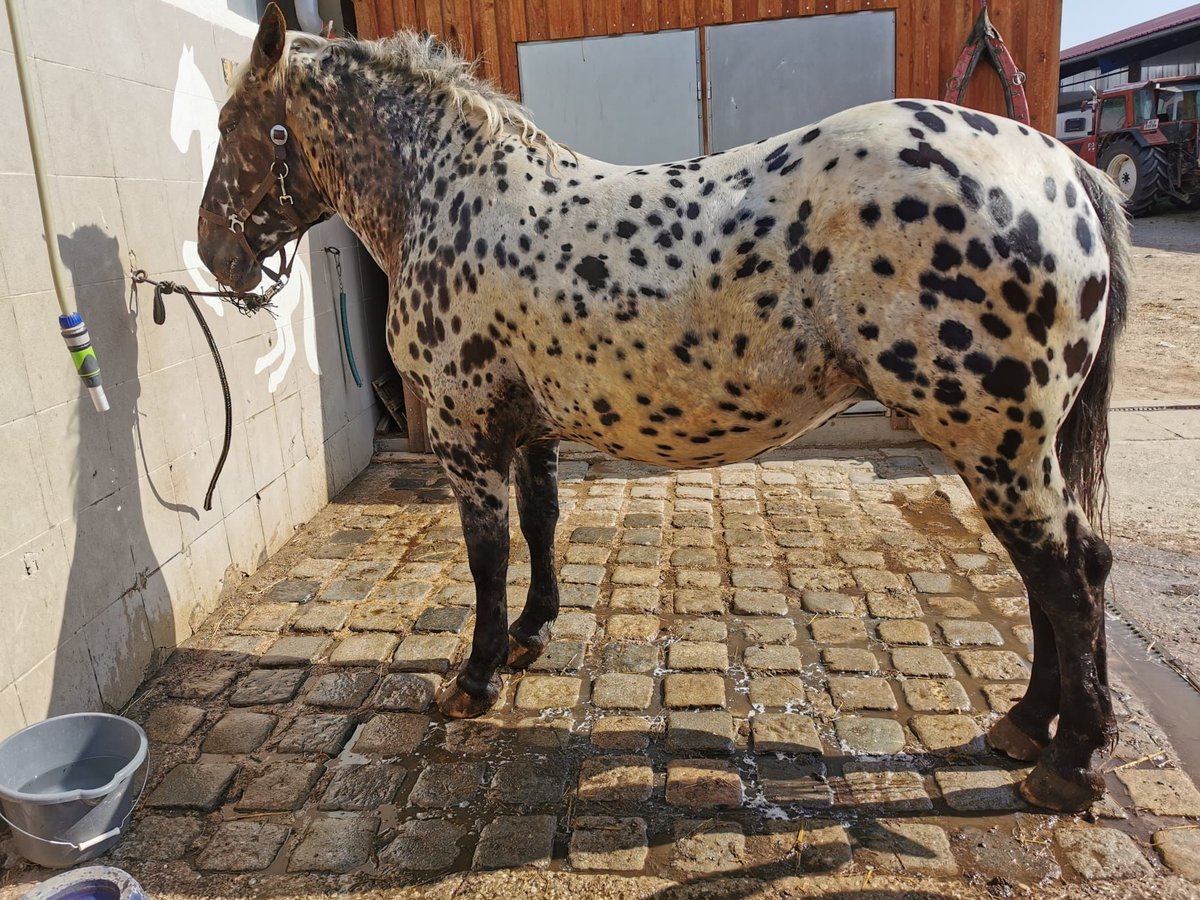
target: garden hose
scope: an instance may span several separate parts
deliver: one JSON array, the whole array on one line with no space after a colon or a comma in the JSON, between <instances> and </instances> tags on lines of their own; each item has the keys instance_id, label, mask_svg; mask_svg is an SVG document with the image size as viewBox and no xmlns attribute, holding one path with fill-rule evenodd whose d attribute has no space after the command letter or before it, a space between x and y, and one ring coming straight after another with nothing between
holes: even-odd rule
<instances>
[{"instance_id":1,"label":"garden hose","mask_svg":"<svg viewBox=\"0 0 1200 900\"><path fill-rule=\"evenodd\" d=\"M339 295L341 329L345 353L352 375L357 386L362 387L363 381L357 367L349 331L347 294L344 288L340 256L342 252L335 246L326 246L323 252L333 256L337 278Z\"/></svg>"}]
</instances>

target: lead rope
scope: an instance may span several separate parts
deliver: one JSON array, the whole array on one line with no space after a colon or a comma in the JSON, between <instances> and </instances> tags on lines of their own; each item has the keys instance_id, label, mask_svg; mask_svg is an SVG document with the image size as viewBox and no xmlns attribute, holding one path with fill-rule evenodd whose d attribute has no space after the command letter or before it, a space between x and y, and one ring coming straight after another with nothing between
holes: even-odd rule
<instances>
[{"instance_id":1,"label":"lead rope","mask_svg":"<svg viewBox=\"0 0 1200 900\"><path fill-rule=\"evenodd\" d=\"M225 418L223 446L208 487L203 504L204 511L211 511L213 494L230 449L232 436L232 406L230 390L223 362L213 335L200 309L195 301L195 296L213 296L231 304L243 314L248 315L264 309L271 312L271 299L283 286L282 282L273 285L261 293L242 293L224 290L212 291L199 291L171 281L158 281L150 278L143 269L134 268L131 263L130 275L132 292L136 296L138 284L150 284L154 287L153 308L153 319L158 326L164 324L166 319L166 309L163 297L170 294L180 294L185 297L205 337L215 364L223 395Z\"/></svg>"}]
</instances>

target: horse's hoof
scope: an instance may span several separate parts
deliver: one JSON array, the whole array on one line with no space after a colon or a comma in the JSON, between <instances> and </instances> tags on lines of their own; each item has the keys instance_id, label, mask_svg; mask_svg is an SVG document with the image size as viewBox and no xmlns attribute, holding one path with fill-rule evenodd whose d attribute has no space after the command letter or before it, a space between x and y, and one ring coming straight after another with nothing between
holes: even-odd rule
<instances>
[{"instance_id":1,"label":"horse's hoof","mask_svg":"<svg viewBox=\"0 0 1200 900\"><path fill-rule=\"evenodd\" d=\"M1084 811L1104 796L1105 788L1103 777L1098 773L1081 769L1070 770L1072 777L1068 778L1055 770L1043 759L1019 786L1022 796L1033 805L1057 811L1074 813Z\"/></svg>"},{"instance_id":2,"label":"horse's hoof","mask_svg":"<svg viewBox=\"0 0 1200 900\"><path fill-rule=\"evenodd\" d=\"M987 742L995 750L1015 760L1029 762L1038 760L1045 748L1045 744L1029 736L1013 723L1009 716L1005 715L994 723L987 735Z\"/></svg>"},{"instance_id":3,"label":"horse's hoof","mask_svg":"<svg viewBox=\"0 0 1200 900\"><path fill-rule=\"evenodd\" d=\"M454 676L440 688L436 698L437 705L442 714L450 718L473 718L484 714L494 706L498 699L502 685L499 673L494 673L484 693L479 697L467 692L459 683L458 677Z\"/></svg>"},{"instance_id":4,"label":"horse's hoof","mask_svg":"<svg viewBox=\"0 0 1200 900\"><path fill-rule=\"evenodd\" d=\"M550 627L548 623L540 629L535 635L528 637L522 637L517 634L515 627L510 629L509 642L509 651L507 659L507 666L512 669L525 669L541 656L549 642Z\"/></svg>"}]
</instances>

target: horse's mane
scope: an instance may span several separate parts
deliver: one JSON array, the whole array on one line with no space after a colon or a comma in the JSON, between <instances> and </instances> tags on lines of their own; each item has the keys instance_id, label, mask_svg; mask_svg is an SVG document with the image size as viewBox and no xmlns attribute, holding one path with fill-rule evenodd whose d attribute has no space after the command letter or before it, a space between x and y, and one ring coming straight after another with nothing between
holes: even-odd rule
<instances>
[{"instance_id":1,"label":"horse's mane","mask_svg":"<svg viewBox=\"0 0 1200 900\"><path fill-rule=\"evenodd\" d=\"M554 156L561 147L535 125L529 112L518 102L475 74L476 62L467 60L429 34L402 30L386 38L374 41L346 38L331 41L305 32L288 32L283 59L289 60L295 55L319 57L336 52L342 53L380 75L423 81L433 89L444 91L462 116L474 119L482 125L486 139L510 132L529 147L540 146ZM233 75L230 91L235 91L245 76L248 66L247 62ZM273 76L281 79L287 71L287 64L278 66Z\"/></svg>"}]
</instances>

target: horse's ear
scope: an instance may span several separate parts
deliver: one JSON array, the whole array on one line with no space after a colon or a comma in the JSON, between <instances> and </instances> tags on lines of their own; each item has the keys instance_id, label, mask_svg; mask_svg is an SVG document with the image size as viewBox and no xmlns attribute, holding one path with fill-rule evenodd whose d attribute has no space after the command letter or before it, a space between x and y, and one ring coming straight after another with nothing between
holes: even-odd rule
<instances>
[{"instance_id":1,"label":"horse's ear","mask_svg":"<svg viewBox=\"0 0 1200 900\"><path fill-rule=\"evenodd\" d=\"M258 72L265 72L274 67L282 57L286 38L286 21L279 7L275 2L270 2L264 13L254 43L252 54L252 65Z\"/></svg>"}]
</instances>

